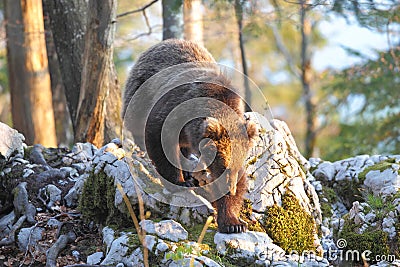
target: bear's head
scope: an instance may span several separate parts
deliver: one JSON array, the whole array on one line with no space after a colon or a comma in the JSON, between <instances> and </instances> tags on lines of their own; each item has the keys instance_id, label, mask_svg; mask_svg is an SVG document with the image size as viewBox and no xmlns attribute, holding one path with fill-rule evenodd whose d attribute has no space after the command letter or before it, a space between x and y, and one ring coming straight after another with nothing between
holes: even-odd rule
<instances>
[{"instance_id":1,"label":"bear's head","mask_svg":"<svg viewBox=\"0 0 400 267\"><path fill-rule=\"evenodd\" d=\"M218 181L223 188L228 188L231 195L236 195L236 183L245 175L245 165L249 150L253 146L254 140L258 132L258 130L255 123L246 119L234 121L230 120L222 122L212 117L208 117L204 120L203 127L203 139L200 143L199 148L199 164L197 168L197 172L193 175L197 180L201 180L203 175L209 174L212 182Z\"/></svg>"}]
</instances>

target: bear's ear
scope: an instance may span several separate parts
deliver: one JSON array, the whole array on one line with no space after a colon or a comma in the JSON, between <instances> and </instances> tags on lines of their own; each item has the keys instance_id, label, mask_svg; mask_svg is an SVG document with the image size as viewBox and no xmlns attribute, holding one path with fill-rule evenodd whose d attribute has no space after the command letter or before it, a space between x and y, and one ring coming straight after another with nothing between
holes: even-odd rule
<instances>
[{"instance_id":1,"label":"bear's ear","mask_svg":"<svg viewBox=\"0 0 400 267\"><path fill-rule=\"evenodd\" d=\"M256 137L258 134L258 129L257 125L253 121L247 120L246 121L246 128L248 137L250 141L254 141Z\"/></svg>"},{"instance_id":2,"label":"bear's ear","mask_svg":"<svg viewBox=\"0 0 400 267\"><path fill-rule=\"evenodd\" d=\"M216 119L212 117L208 117L204 120L203 125L203 137L210 138L214 140L216 140L220 138L223 133L223 128L217 119Z\"/></svg>"}]
</instances>

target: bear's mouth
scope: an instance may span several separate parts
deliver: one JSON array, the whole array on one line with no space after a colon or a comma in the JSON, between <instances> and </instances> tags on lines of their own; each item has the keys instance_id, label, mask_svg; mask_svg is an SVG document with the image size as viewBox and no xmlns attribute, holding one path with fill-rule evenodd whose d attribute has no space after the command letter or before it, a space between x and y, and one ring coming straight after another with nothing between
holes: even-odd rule
<instances>
[{"instance_id":1,"label":"bear's mouth","mask_svg":"<svg viewBox=\"0 0 400 267\"><path fill-rule=\"evenodd\" d=\"M198 156L194 154L189 154L189 160L192 164L191 167L191 171L188 172L189 176L195 180L196 187L201 187L209 184L215 181L206 163L201 160ZM236 185L239 178L241 178L245 171L241 170L237 172L231 171L233 170L227 169L224 176L222 176L217 179L226 179L224 180L219 180L215 186L222 186L219 191L229 190L226 193L229 195L236 195Z\"/></svg>"},{"instance_id":2,"label":"bear's mouth","mask_svg":"<svg viewBox=\"0 0 400 267\"><path fill-rule=\"evenodd\" d=\"M200 160L198 156L193 153L189 155L189 160L192 164L191 169L190 173L189 171L190 176L197 180L199 186L202 186L208 184L212 181L211 173L207 170L207 166L208 167L206 163Z\"/></svg>"}]
</instances>

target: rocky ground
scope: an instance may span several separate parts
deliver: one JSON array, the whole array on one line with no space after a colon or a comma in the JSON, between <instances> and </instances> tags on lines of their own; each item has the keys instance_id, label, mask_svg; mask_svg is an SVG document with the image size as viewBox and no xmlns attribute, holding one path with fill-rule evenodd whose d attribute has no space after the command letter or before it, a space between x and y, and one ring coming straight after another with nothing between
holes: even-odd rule
<instances>
[{"instance_id":1,"label":"rocky ground","mask_svg":"<svg viewBox=\"0 0 400 267\"><path fill-rule=\"evenodd\" d=\"M214 212L212 206L194 191L184 192L172 195L163 188L153 167L140 151L117 140L99 149L90 144L76 143L71 150L62 148L50 149L37 145L29 147L23 144L23 136L0 122L0 262L1 266L142 266L147 258L151 266L288 266L348 266L355 265L400 266L399 237L400 189L400 156L364 155L332 163L318 159L306 160L299 152L286 124L276 120L271 125L259 120L260 134L247 162L250 187L241 216L248 226L249 232L229 235L218 233L213 221L209 226L206 221ZM132 214L139 217L141 232L137 232ZM133 206L133 212L129 210L126 200ZM208 230L201 234L205 224ZM256 121L256 114L249 115Z\"/></svg>"}]
</instances>

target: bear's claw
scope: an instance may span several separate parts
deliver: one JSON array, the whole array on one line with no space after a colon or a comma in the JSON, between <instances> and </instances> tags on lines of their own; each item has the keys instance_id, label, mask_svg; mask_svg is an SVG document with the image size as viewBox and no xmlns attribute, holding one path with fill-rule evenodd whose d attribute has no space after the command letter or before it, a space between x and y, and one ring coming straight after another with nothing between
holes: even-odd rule
<instances>
[{"instance_id":1,"label":"bear's claw","mask_svg":"<svg viewBox=\"0 0 400 267\"><path fill-rule=\"evenodd\" d=\"M220 227L219 232L224 233L230 234L233 233L240 233L248 231L246 225L240 224L238 225L227 225Z\"/></svg>"}]
</instances>

